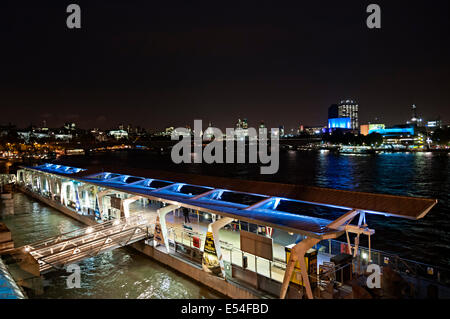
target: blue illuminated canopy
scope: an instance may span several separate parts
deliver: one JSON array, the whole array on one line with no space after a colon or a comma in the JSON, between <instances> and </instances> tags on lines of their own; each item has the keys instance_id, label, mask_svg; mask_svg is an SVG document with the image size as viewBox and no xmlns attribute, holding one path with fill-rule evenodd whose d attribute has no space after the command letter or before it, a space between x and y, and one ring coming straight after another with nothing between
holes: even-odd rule
<instances>
[{"instance_id":1,"label":"blue illuminated canopy","mask_svg":"<svg viewBox=\"0 0 450 319\"><path fill-rule=\"evenodd\" d=\"M54 164L47 163L42 165L35 167L32 168L52 173L71 174L75 174L84 171L86 171L86 169L77 168L73 167L66 166Z\"/></svg>"},{"instance_id":2,"label":"blue illuminated canopy","mask_svg":"<svg viewBox=\"0 0 450 319\"><path fill-rule=\"evenodd\" d=\"M180 174L156 171L147 175L158 178L151 178L119 173L103 172L92 173L92 168L85 174L82 169L52 164L45 164L40 166L28 168L45 172L58 173L64 176L79 172L74 176L66 176L75 181L82 182L136 195L141 195L168 203L207 212L214 213L258 224L262 224L287 230L318 238L332 238L342 231L326 227L335 219L352 210L357 210L365 213L414 219L422 218L436 204L436 200L422 198L376 194L311 187L307 186L250 181L196 175ZM170 181L163 179L171 176L179 182ZM208 184L211 186L203 186L198 184ZM184 183L189 180L193 183Z\"/></svg>"}]
</instances>

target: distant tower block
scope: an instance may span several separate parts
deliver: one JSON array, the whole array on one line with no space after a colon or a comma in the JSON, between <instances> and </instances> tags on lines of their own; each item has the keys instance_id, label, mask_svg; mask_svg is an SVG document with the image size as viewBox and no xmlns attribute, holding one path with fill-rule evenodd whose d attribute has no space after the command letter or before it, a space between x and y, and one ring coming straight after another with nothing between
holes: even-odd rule
<instances>
[{"instance_id":1,"label":"distant tower block","mask_svg":"<svg viewBox=\"0 0 450 319\"><path fill-rule=\"evenodd\" d=\"M412 116L411 120L412 122L416 122L418 119L417 112L417 108L415 104L413 104L412 107Z\"/></svg>"},{"instance_id":2,"label":"distant tower block","mask_svg":"<svg viewBox=\"0 0 450 319\"><path fill-rule=\"evenodd\" d=\"M420 127L421 126L423 125L423 119L419 116L417 112L417 108L415 104L414 103L411 107L412 113L412 117L408 122L407 120L407 124L414 124Z\"/></svg>"}]
</instances>

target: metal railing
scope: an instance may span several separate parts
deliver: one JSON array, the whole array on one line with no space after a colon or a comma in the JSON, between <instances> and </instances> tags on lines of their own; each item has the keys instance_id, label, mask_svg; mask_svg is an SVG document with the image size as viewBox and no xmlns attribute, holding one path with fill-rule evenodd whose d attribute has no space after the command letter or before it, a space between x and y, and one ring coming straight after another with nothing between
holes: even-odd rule
<instances>
[{"instance_id":1,"label":"metal railing","mask_svg":"<svg viewBox=\"0 0 450 319\"><path fill-rule=\"evenodd\" d=\"M95 256L102 252L125 246L148 237L151 231L151 228L146 219L139 216L131 216L133 217L119 219L80 229L57 236L32 244L24 246L17 249L30 253L32 257L38 261L41 273L48 271L54 268L58 269L69 263Z\"/></svg>"},{"instance_id":2,"label":"metal railing","mask_svg":"<svg viewBox=\"0 0 450 319\"><path fill-rule=\"evenodd\" d=\"M278 261L275 261L256 256L226 244L222 244L221 247L223 259L231 264L256 273L263 276L274 280L278 282L283 282L284 273L286 268L286 263Z\"/></svg>"},{"instance_id":3,"label":"metal railing","mask_svg":"<svg viewBox=\"0 0 450 319\"><path fill-rule=\"evenodd\" d=\"M414 278L423 278L443 285L450 286L450 270L442 267L410 260L391 253L371 249L370 253L371 257L371 263L375 263L382 267L389 265L397 272L405 274ZM267 260L241 251L222 242L222 246L224 258L232 264L242 267L244 257L247 257L248 269L252 268L256 272L262 275L275 280L280 277L278 274L286 265L286 261L278 260ZM172 238L169 230L169 240L177 242L188 247L202 250L203 239L204 235L196 232L183 229L180 236L177 236L176 231L172 229L173 233ZM320 253L332 256L345 252L348 243L332 239L321 241L321 242L314 246ZM358 249L357 259L357 263L364 265L369 263L368 257L369 252L368 248L360 246ZM72 237L76 237L78 233L75 231L70 233L59 235L63 237L54 240L67 240ZM20 182L32 191L37 192L34 187L25 182ZM106 227L101 225L106 225L115 221L113 220L91 227ZM199 238L198 244L194 245L193 240L194 236ZM15 174L12 178L15 180ZM355 245L351 245L352 249Z\"/></svg>"},{"instance_id":4,"label":"metal railing","mask_svg":"<svg viewBox=\"0 0 450 319\"><path fill-rule=\"evenodd\" d=\"M414 278L418 277L433 281L443 285L450 286L450 269L446 269L442 267L402 258L397 255L390 253L374 249L370 249L370 262L369 259L369 250L367 247L359 246L358 249L357 258L356 262L362 265L366 265L370 263L376 264L382 267L388 265L394 270ZM347 242L342 242L337 240L330 239L319 242L314 248L320 253L332 256L348 251L348 246ZM351 247L353 252L355 247L352 243Z\"/></svg>"}]
</instances>

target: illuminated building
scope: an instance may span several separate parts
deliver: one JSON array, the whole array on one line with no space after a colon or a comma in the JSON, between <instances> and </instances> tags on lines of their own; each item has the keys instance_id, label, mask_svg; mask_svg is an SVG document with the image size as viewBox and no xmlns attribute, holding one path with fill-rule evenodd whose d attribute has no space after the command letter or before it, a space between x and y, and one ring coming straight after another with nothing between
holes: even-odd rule
<instances>
[{"instance_id":1,"label":"illuminated building","mask_svg":"<svg viewBox=\"0 0 450 319\"><path fill-rule=\"evenodd\" d=\"M427 127L432 128L440 128L442 126L442 122L439 120L435 120L433 121L428 121L427 123Z\"/></svg>"},{"instance_id":2,"label":"illuminated building","mask_svg":"<svg viewBox=\"0 0 450 319\"><path fill-rule=\"evenodd\" d=\"M64 129L68 130L69 131L75 131L76 129L76 124L74 123L65 123L64 125Z\"/></svg>"},{"instance_id":3,"label":"illuminated building","mask_svg":"<svg viewBox=\"0 0 450 319\"><path fill-rule=\"evenodd\" d=\"M248 121L245 117L243 120L239 119L238 120L236 124L236 129L244 129L244 130L248 129Z\"/></svg>"},{"instance_id":4,"label":"illuminated building","mask_svg":"<svg viewBox=\"0 0 450 319\"><path fill-rule=\"evenodd\" d=\"M170 134L171 136L173 132L176 136L180 136L189 137L191 136L191 133L189 129L187 132L183 130L184 131L182 131L176 129L172 129L174 130L170 131ZM210 134L206 132L209 130L207 129L204 134Z\"/></svg>"},{"instance_id":5,"label":"illuminated building","mask_svg":"<svg viewBox=\"0 0 450 319\"><path fill-rule=\"evenodd\" d=\"M98 128L94 128L91 130L91 134L95 137L96 141L101 142L103 142L107 141L107 137L105 133L101 131Z\"/></svg>"},{"instance_id":6,"label":"illuminated building","mask_svg":"<svg viewBox=\"0 0 450 319\"><path fill-rule=\"evenodd\" d=\"M43 120L43 124L41 128L40 127L40 131L47 131L48 133L49 129L47 126L46 120Z\"/></svg>"},{"instance_id":7,"label":"illuminated building","mask_svg":"<svg viewBox=\"0 0 450 319\"><path fill-rule=\"evenodd\" d=\"M244 129L248 129L248 122L246 118L244 118L242 122L242 128Z\"/></svg>"},{"instance_id":8,"label":"illuminated building","mask_svg":"<svg viewBox=\"0 0 450 319\"><path fill-rule=\"evenodd\" d=\"M350 118L350 127L345 127L352 130L357 131L359 127L358 112L358 105L355 101L351 100L343 100L338 104L334 104L329 107L328 112L328 119L346 118ZM340 125L344 125L338 121L335 121L335 124L339 123ZM342 127L337 126L340 128Z\"/></svg>"},{"instance_id":9,"label":"illuminated building","mask_svg":"<svg viewBox=\"0 0 450 319\"><path fill-rule=\"evenodd\" d=\"M411 125L400 125L389 128L381 128L369 130L369 134L374 133L378 133L382 135L384 136L382 137L389 136L414 136L415 131L413 126Z\"/></svg>"},{"instance_id":10,"label":"illuminated building","mask_svg":"<svg viewBox=\"0 0 450 319\"><path fill-rule=\"evenodd\" d=\"M238 140L242 140L247 138L248 136L248 122L246 118L242 119L244 120L238 119L238 120L236 124L235 134L235 138Z\"/></svg>"},{"instance_id":11,"label":"illuminated building","mask_svg":"<svg viewBox=\"0 0 450 319\"><path fill-rule=\"evenodd\" d=\"M349 117L344 117L340 118L334 118L328 119L328 128L332 130L333 129L352 129L351 122L351 118Z\"/></svg>"},{"instance_id":12,"label":"illuminated building","mask_svg":"<svg viewBox=\"0 0 450 319\"><path fill-rule=\"evenodd\" d=\"M50 136L46 133L44 133L29 131L17 131L17 133L18 137L28 143L29 142L31 137L39 139L47 138Z\"/></svg>"},{"instance_id":13,"label":"illuminated building","mask_svg":"<svg viewBox=\"0 0 450 319\"><path fill-rule=\"evenodd\" d=\"M236 128L235 131L235 136L237 140L245 140L248 135L248 129L238 128Z\"/></svg>"},{"instance_id":14,"label":"illuminated building","mask_svg":"<svg viewBox=\"0 0 450 319\"><path fill-rule=\"evenodd\" d=\"M361 125L360 128L360 134L366 136L369 134L369 124L363 124L365 125Z\"/></svg>"},{"instance_id":15,"label":"illuminated building","mask_svg":"<svg viewBox=\"0 0 450 319\"><path fill-rule=\"evenodd\" d=\"M360 134L365 136L369 135L371 130L373 131L376 130L381 129L385 129L385 124L365 124L360 126Z\"/></svg>"},{"instance_id":16,"label":"illuminated building","mask_svg":"<svg viewBox=\"0 0 450 319\"><path fill-rule=\"evenodd\" d=\"M56 140L60 140L67 141L71 140L73 137L74 136L70 134L58 133L60 134L55 134L54 136Z\"/></svg>"},{"instance_id":17,"label":"illuminated building","mask_svg":"<svg viewBox=\"0 0 450 319\"><path fill-rule=\"evenodd\" d=\"M210 121L208 125L208 128L204 131L203 136L204 139L208 140L212 140L214 136L213 125L211 121Z\"/></svg>"},{"instance_id":18,"label":"illuminated building","mask_svg":"<svg viewBox=\"0 0 450 319\"><path fill-rule=\"evenodd\" d=\"M426 128L428 132L432 132L431 133L440 128L442 128L442 121L439 119L436 120L428 121L426 125Z\"/></svg>"},{"instance_id":19,"label":"illuminated building","mask_svg":"<svg viewBox=\"0 0 450 319\"><path fill-rule=\"evenodd\" d=\"M417 112L417 108L415 104L414 103L411 107L412 112L412 116L411 120L407 121L407 124L413 124L419 126L423 126L423 119L418 116Z\"/></svg>"},{"instance_id":20,"label":"illuminated building","mask_svg":"<svg viewBox=\"0 0 450 319\"><path fill-rule=\"evenodd\" d=\"M118 140L119 139L124 138L128 138L128 132L124 130L111 130L110 132L109 130L109 135L113 137Z\"/></svg>"},{"instance_id":21,"label":"illuminated building","mask_svg":"<svg viewBox=\"0 0 450 319\"><path fill-rule=\"evenodd\" d=\"M327 128L325 127L305 127L304 130L307 134L312 135L318 135L323 133Z\"/></svg>"},{"instance_id":22,"label":"illuminated building","mask_svg":"<svg viewBox=\"0 0 450 319\"><path fill-rule=\"evenodd\" d=\"M415 124L408 124L404 125L397 125L389 128L377 129L369 130L369 134L374 133L380 133L383 137L384 143L389 144L401 145L414 146L422 146L424 143L423 138L423 134L419 133L416 129Z\"/></svg>"}]
</instances>

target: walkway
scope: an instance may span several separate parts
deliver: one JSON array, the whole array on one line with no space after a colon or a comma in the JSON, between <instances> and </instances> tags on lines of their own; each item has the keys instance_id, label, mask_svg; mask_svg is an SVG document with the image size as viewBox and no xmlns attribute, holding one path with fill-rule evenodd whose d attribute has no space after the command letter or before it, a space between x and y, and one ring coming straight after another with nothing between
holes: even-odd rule
<instances>
[{"instance_id":1,"label":"walkway","mask_svg":"<svg viewBox=\"0 0 450 319\"><path fill-rule=\"evenodd\" d=\"M149 221L145 218L139 215L135 215L127 219L124 218L106 222L80 229L31 244L25 246L17 249L30 253L33 258L38 261L41 274L49 271L54 268L59 269L68 264L87 258L95 256L100 253L128 245L141 240L148 236L148 229Z\"/></svg>"},{"instance_id":2,"label":"walkway","mask_svg":"<svg viewBox=\"0 0 450 319\"><path fill-rule=\"evenodd\" d=\"M273 279L279 282L283 281L286 259L285 246L295 243L296 239L296 235L287 235L283 232L274 231L273 236L273 261L251 255L240 250L240 235L239 231L235 231L230 227L224 227L219 232L222 253L224 261L242 268L244 255L247 257L247 269ZM168 234L169 240L185 245L189 247L194 247L193 242L193 237L198 237L200 240L200 247L195 247L203 251L204 242L209 224L200 220L190 215L190 223L185 224L183 214L176 211L166 215L166 222L168 229ZM139 201L135 201L130 206L130 213L133 217L134 214L145 216L154 223L156 220L158 206L152 204L146 205ZM323 264L324 261L329 261L330 257L326 254L318 253L318 265Z\"/></svg>"}]
</instances>

